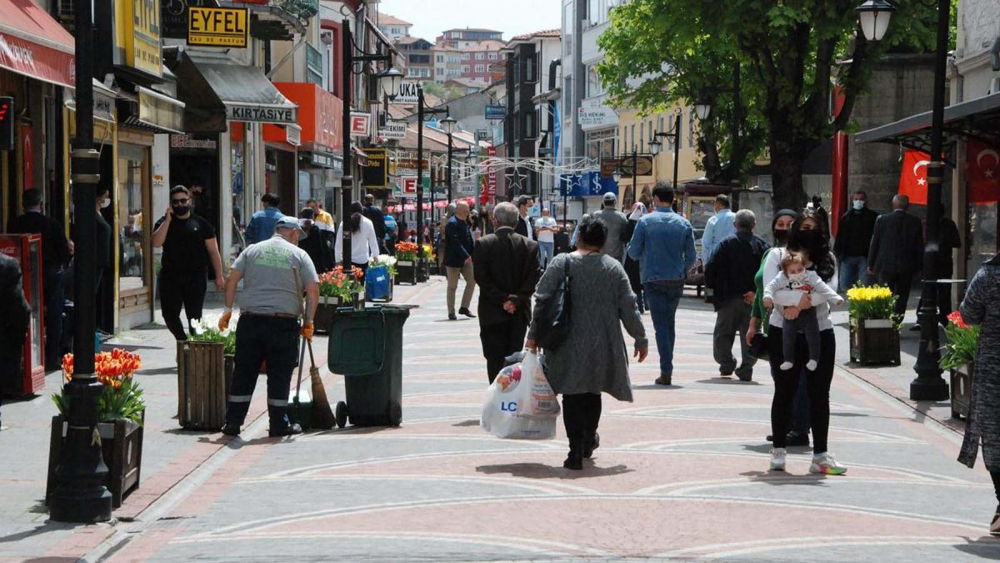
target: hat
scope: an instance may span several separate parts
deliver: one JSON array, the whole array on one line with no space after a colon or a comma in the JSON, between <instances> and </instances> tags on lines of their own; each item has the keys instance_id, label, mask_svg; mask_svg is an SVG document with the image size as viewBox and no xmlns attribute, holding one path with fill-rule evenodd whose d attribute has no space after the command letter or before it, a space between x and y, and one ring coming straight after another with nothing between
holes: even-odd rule
<instances>
[{"instance_id":1,"label":"hat","mask_svg":"<svg viewBox=\"0 0 1000 563\"><path fill-rule=\"evenodd\" d=\"M282 229L282 228L299 230L300 235L300 240L306 238L307 234L302 228L298 219L293 217L285 216L276 221L275 230Z\"/></svg>"},{"instance_id":2,"label":"hat","mask_svg":"<svg viewBox=\"0 0 1000 563\"><path fill-rule=\"evenodd\" d=\"M609 192L610 193L605 193L603 197L604 202L608 202L613 203L617 201L617 195L613 193Z\"/></svg>"}]
</instances>

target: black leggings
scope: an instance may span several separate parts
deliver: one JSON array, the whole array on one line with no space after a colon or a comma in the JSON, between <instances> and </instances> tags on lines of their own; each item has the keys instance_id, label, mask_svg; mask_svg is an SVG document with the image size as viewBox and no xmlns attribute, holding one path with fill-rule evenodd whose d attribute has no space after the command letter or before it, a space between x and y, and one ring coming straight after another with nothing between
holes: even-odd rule
<instances>
[{"instance_id":1,"label":"black leggings","mask_svg":"<svg viewBox=\"0 0 1000 563\"><path fill-rule=\"evenodd\" d=\"M602 399L600 394L586 393L563 395L563 418L568 438L571 442L575 440L591 439L597 430L602 410Z\"/></svg>"},{"instance_id":2,"label":"black leggings","mask_svg":"<svg viewBox=\"0 0 1000 563\"><path fill-rule=\"evenodd\" d=\"M995 491L995 495L998 501L998 512L1000 512L1000 471L991 471L990 473L994 486Z\"/></svg>"},{"instance_id":3,"label":"black leggings","mask_svg":"<svg viewBox=\"0 0 1000 563\"><path fill-rule=\"evenodd\" d=\"M188 334L180 319L182 307L187 317L189 330L193 319L202 319L203 307L207 289L207 278L204 271L172 275L161 275L159 287L162 315L166 325L177 341L187 340Z\"/></svg>"},{"instance_id":4,"label":"black leggings","mask_svg":"<svg viewBox=\"0 0 1000 563\"><path fill-rule=\"evenodd\" d=\"M783 361L782 328L771 326L768 331L769 354L772 376L775 382L775 392L772 404L771 415L773 442L775 448L784 448L800 374L808 360L808 346L804 335L800 334L795 335L796 339L794 365L789 371L778 368ZM810 405L810 421L813 433L814 454L827 452L830 415L829 394L833 374L836 345L833 329L827 329L820 332L821 351L817 369L812 372L807 372L806 379Z\"/></svg>"}]
</instances>

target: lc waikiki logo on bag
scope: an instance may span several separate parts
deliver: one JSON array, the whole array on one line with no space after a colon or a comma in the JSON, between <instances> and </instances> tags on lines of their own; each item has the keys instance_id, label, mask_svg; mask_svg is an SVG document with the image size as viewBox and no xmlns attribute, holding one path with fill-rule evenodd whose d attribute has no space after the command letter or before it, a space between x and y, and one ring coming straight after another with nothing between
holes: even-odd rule
<instances>
[{"instance_id":1,"label":"lc waikiki logo on bag","mask_svg":"<svg viewBox=\"0 0 1000 563\"><path fill-rule=\"evenodd\" d=\"M487 391L481 418L481 428L500 438L511 439L552 439L555 435L555 424L559 411L555 396L544 377L537 354L527 352L523 362L503 369Z\"/></svg>"}]
</instances>

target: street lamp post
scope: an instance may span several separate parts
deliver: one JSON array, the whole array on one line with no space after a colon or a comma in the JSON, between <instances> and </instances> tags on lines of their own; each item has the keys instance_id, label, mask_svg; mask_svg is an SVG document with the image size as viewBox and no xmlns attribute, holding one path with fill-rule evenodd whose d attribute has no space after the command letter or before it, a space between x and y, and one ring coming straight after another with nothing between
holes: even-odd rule
<instances>
[{"instance_id":1,"label":"street lamp post","mask_svg":"<svg viewBox=\"0 0 1000 563\"><path fill-rule=\"evenodd\" d=\"M942 378L937 321L938 295L935 266L939 253L942 183L944 172L944 164L942 159L946 69L950 10L950 0L937 0L938 18L932 117L930 162L927 166L927 237L924 251L921 302L918 312L918 322L921 328L920 346L914 370L918 376L910 383L910 400L943 400L949 397L948 383ZM888 27L894 7L884 0L869 0L857 8L860 26L867 40L876 41L881 39Z\"/></svg>"},{"instance_id":2,"label":"street lamp post","mask_svg":"<svg viewBox=\"0 0 1000 563\"><path fill-rule=\"evenodd\" d=\"M418 128L417 143L418 161L417 172L418 176L417 183L417 209L416 209L418 228L418 241L420 241L418 249L418 256L423 258L423 246L421 238L423 231L423 189L422 185L423 175L423 127L425 115L429 115L444 114L449 117L448 107L440 108L425 108L424 94L422 85L418 84L417 89L418 98L417 103L417 116ZM431 203L432 215L433 213L433 199Z\"/></svg>"},{"instance_id":3,"label":"street lamp post","mask_svg":"<svg viewBox=\"0 0 1000 563\"><path fill-rule=\"evenodd\" d=\"M112 496L103 483L109 471L103 460L101 441L97 429L99 415L98 402L104 387L95 377L96 246L94 242L96 234L95 187L99 180L99 153L94 149L93 128L93 41L92 4L87 0L77 0L75 4L76 84L76 128L72 154L72 184L77 245L75 254L74 299L76 306L74 333L74 369L71 381L65 387L69 408L66 434L62 444L60 461L55 474L57 484L50 501L50 515L53 521L87 523L110 520L112 508Z\"/></svg>"},{"instance_id":4,"label":"street lamp post","mask_svg":"<svg viewBox=\"0 0 1000 563\"><path fill-rule=\"evenodd\" d=\"M447 197L449 202L453 201L452 169L453 163L453 134L456 128L457 121L449 115L441 120L442 129L447 135L448 141L447 164L446 178L447 190Z\"/></svg>"},{"instance_id":5,"label":"street lamp post","mask_svg":"<svg viewBox=\"0 0 1000 563\"><path fill-rule=\"evenodd\" d=\"M681 117L679 113L676 117L675 124L672 132L658 132L654 133L653 139L649 144L650 153L655 157L662 151L662 144L658 139L662 137L672 138L674 143L673 164L673 177L672 186L676 191L677 187L678 175L679 152L681 128ZM695 111L701 115L701 113L698 109L698 104ZM707 110L704 117L707 118Z\"/></svg>"}]
</instances>

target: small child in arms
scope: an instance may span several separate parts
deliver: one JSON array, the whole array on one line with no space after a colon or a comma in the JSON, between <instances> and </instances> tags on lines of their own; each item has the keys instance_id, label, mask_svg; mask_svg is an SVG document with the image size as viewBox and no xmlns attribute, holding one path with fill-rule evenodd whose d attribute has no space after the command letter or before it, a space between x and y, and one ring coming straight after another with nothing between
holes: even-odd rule
<instances>
[{"instance_id":1,"label":"small child in arms","mask_svg":"<svg viewBox=\"0 0 1000 563\"><path fill-rule=\"evenodd\" d=\"M783 363L779 366L782 371L792 369L795 355L796 333L803 332L808 345L809 359L805 367L810 371L815 371L819 362L821 344L818 320L815 306L826 301L838 305L843 303L843 299L818 276L817 272L806 270L801 255L789 251L781 261L781 273L765 287L763 303L767 308L773 307L775 294L782 291L791 291L797 293L797 299L806 294L813 296L813 307L801 310L796 319L783 321Z\"/></svg>"}]
</instances>

